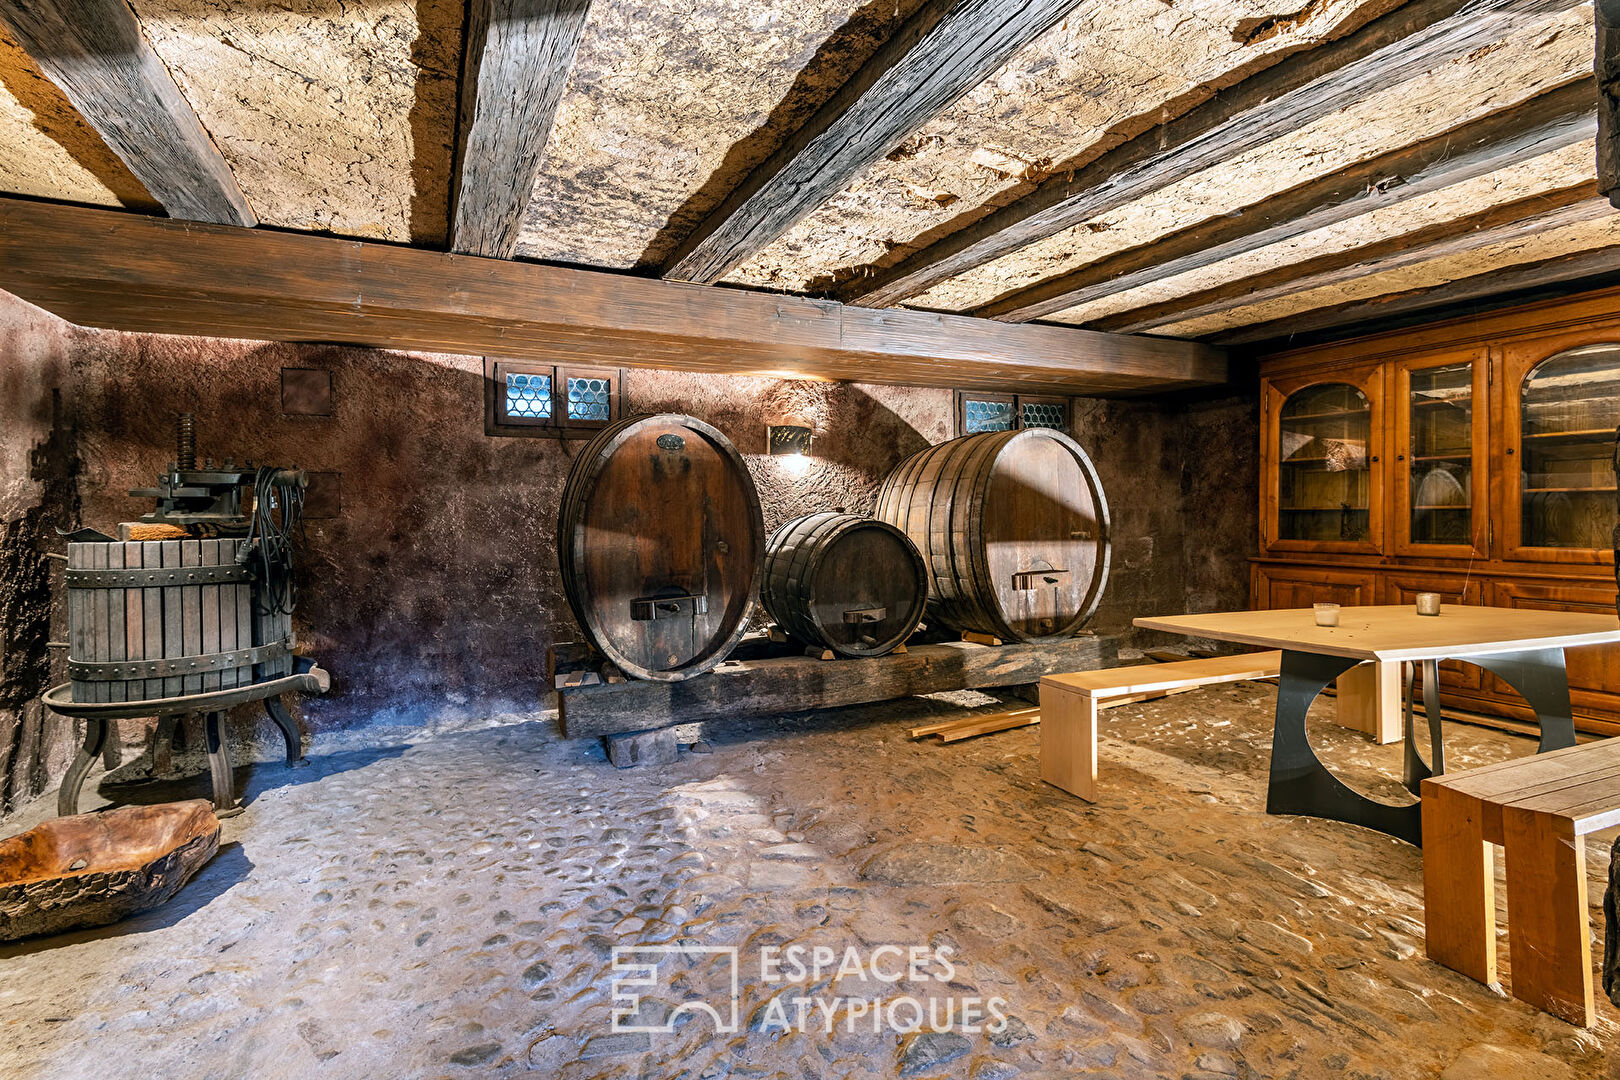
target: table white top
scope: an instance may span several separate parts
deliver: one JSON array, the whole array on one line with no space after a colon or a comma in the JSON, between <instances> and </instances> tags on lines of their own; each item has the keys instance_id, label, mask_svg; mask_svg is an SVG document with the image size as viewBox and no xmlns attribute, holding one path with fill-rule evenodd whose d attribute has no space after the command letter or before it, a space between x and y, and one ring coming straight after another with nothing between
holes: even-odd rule
<instances>
[{"instance_id":1,"label":"table white top","mask_svg":"<svg viewBox=\"0 0 1620 1080\"><path fill-rule=\"evenodd\" d=\"M1315 626L1314 609L1290 609L1139 618L1133 624L1144 629L1279 649L1381 661L1413 661L1620 642L1620 615L1446 604L1438 616L1419 616L1413 606L1341 606L1338 627Z\"/></svg>"}]
</instances>

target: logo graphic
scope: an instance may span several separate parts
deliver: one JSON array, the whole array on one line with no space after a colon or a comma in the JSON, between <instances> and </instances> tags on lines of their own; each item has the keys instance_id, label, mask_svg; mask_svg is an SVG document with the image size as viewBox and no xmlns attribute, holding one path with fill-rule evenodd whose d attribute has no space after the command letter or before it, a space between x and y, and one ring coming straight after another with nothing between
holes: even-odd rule
<instances>
[{"instance_id":1,"label":"logo graphic","mask_svg":"<svg viewBox=\"0 0 1620 1080\"><path fill-rule=\"evenodd\" d=\"M732 1034L739 1030L739 960L736 946L664 945L615 946L613 950L611 991L615 1007L612 1014L612 1030L616 1033L673 1033L681 1014L705 1013L713 1020L717 1034Z\"/></svg>"}]
</instances>

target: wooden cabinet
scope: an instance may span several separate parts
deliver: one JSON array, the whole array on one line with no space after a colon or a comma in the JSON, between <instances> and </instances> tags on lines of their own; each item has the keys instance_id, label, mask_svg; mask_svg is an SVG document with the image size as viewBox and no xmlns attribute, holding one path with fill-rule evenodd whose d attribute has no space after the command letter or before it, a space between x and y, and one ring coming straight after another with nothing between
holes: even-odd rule
<instances>
[{"instance_id":1,"label":"wooden cabinet","mask_svg":"<svg viewBox=\"0 0 1620 1080\"><path fill-rule=\"evenodd\" d=\"M1440 592L1444 602L1614 612L1613 538L1616 523L1615 430L1620 421L1620 288L1574 298L1275 356L1261 363L1260 557L1254 563L1252 605L1261 608L1302 607L1315 602L1411 604L1419 592ZM1577 723L1586 730L1620 733L1620 647L1571 650L1568 662ZM1522 719L1529 714L1516 693L1474 665L1450 663L1442 667L1442 695L1448 705Z\"/></svg>"}]
</instances>

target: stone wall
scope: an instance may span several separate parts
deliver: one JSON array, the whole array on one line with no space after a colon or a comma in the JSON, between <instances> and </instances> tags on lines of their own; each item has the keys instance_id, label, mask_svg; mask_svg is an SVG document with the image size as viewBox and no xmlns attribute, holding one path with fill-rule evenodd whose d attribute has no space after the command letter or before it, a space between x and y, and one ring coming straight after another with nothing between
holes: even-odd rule
<instances>
[{"instance_id":1,"label":"stone wall","mask_svg":"<svg viewBox=\"0 0 1620 1080\"><path fill-rule=\"evenodd\" d=\"M7 648L0 725L0 765L25 728L23 755L37 778L60 770L33 725L17 721L50 678L43 649L49 600L39 549L59 546L48 526L78 522L109 530L151 508L126 490L151 484L173 453L173 423L179 411L197 414L199 456L292 465L335 474L341 505L332 516L308 518L299 574L299 641L333 673L333 693L304 705L303 721L314 733L375 723L415 727L473 722L496 714L534 715L547 707L544 677L550 643L577 638L556 571L553 534L563 480L579 441L485 435L481 360L472 357L118 333L76 328L0 292L0 369L7 382L3 438ZM1243 395L1208 401L1076 401L1074 432L1096 461L1114 512L1114 572L1094 627L1119 630L1143 612L1242 606L1254 534L1254 400ZM953 396L946 390L630 371L625 386L627 412L685 411L712 423L734 440L758 482L767 526L819 509L870 510L883 477L900 459L951 435ZM279 383L284 366L331 371L334 407L330 416L283 416ZM808 474L794 478L762 452L767 422L809 422L817 432Z\"/></svg>"}]
</instances>

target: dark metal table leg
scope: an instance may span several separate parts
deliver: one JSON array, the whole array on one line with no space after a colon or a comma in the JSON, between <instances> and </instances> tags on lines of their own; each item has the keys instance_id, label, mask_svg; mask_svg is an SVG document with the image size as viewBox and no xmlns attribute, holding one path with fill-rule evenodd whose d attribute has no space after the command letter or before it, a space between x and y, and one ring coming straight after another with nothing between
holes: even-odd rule
<instances>
[{"instance_id":1,"label":"dark metal table leg","mask_svg":"<svg viewBox=\"0 0 1620 1080\"><path fill-rule=\"evenodd\" d=\"M1433 775L1428 763L1424 760L1417 746L1415 734L1414 693L1416 665L1410 662L1402 662L1403 682L1403 737L1404 745L1403 786L1414 795L1420 794L1421 781Z\"/></svg>"},{"instance_id":2,"label":"dark metal table leg","mask_svg":"<svg viewBox=\"0 0 1620 1080\"><path fill-rule=\"evenodd\" d=\"M308 761L303 755L299 728L279 697L266 697L264 701L264 706L269 717L279 729L284 739L286 750L286 761L289 766L296 767L308 766Z\"/></svg>"},{"instance_id":3,"label":"dark metal table leg","mask_svg":"<svg viewBox=\"0 0 1620 1080\"><path fill-rule=\"evenodd\" d=\"M1311 704L1328 684L1358 663L1356 659L1284 650L1282 655L1267 805L1267 813L1308 815L1342 821L1387 833L1419 846L1421 842L1420 805L1398 806L1377 802L1345 786L1323 766L1308 740L1305 717Z\"/></svg>"},{"instance_id":4,"label":"dark metal table leg","mask_svg":"<svg viewBox=\"0 0 1620 1080\"><path fill-rule=\"evenodd\" d=\"M1426 718L1429 729L1432 761L1431 776L1440 776L1446 773L1444 754L1441 708L1439 696L1438 660L1424 660L1422 666L1423 690Z\"/></svg>"},{"instance_id":5,"label":"dark metal table leg","mask_svg":"<svg viewBox=\"0 0 1620 1080\"><path fill-rule=\"evenodd\" d=\"M1519 692L1537 715L1541 731L1538 753L1576 745L1564 650L1559 647L1477 657L1469 657L1465 660L1491 671Z\"/></svg>"},{"instance_id":6,"label":"dark metal table leg","mask_svg":"<svg viewBox=\"0 0 1620 1080\"><path fill-rule=\"evenodd\" d=\"M105 720L90 718L85 721L86 725L84 741L64 776L58 793L58 816L70 816L76 814L81 790L92 764L101 754L107 738L107 724Z\"/></svg>"},{"instance_id":7,"label":"dark metal table leg","mask_svg":"<svg viewBox=\"0 0 1620 1080\"><path fill-rule=\"evenodd\" d=\"M234 789L234 776L223 728L224 713L216 711L205 714L205 737L211 773L213 796L216 817L226 817L241 813L241 808L236 801Z\"/></svg>"}]
</instances>

